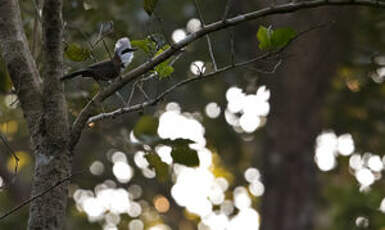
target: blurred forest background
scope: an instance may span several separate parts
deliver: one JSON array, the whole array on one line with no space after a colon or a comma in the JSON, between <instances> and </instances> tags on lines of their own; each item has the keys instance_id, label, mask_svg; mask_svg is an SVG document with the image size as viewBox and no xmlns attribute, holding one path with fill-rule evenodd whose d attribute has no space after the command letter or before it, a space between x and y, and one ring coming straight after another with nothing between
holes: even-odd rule
<instances>
[{"instance_id":1,"label":"blurred forest background","mask_svg":"<svg viewBox=\"0 0 385 230\"><path fill-rule=\"evenodd\" d=\"M321 24L325 25L305 34L292 43L286 51L281 64L273 74L261 73L260 69L271 70L276 62L260 63L227 72L209 80L203 80L179 88L156 106L110 120L98 121L90 124L75 151L74 172L86 170L71 181L66 229L104 229L155 230L178 229L188 230L231 229L298 229L332 230L351 229L385 229L385 184L383 179L385 143L385 15L383 10L363 7L338 7L307 10L291 14L281 14L250 22L210 35L218 67L231 64L231 41L234 41L235 61L247 60L260 54L256 34L259 26L277 28L289 26L299 32ZM178 41L201 27L194 1L179 1L161 0L151 18L143 9L143 1L115 0L111 1L91 0L64 0L65 40L66 48L77 46L92 50L93 59L75 61L66 55L65 64L69 72L109 57L106 47L112 50L116 39L127 35L131 40L141 40L150 36L154 39ZM10 83L4 64L0 58L0 130L20 159L18 172L13 183L0 191L0 214L5 212L29 197L34 161L31 153L29 136L22 112L10 89ZM176 165L165 181L159 181L143 155L143 147L137 144L131 133L142 114L160 117L158 133L163 138L187 138L197 142L200 167L192 168ZM195 76L198 66L202 71L212 69L206 38L202 38L188 47L174 65L175 71L168 79L153 79L140 83L147 96L152 97L179 80ZM77 78L64 83L72 120L97 90L98 86L95 80ZM20 1L24 23L32 52L39 63L40 31L36 10L40 1ZM13 179L15 161L2 143L0 147L0 184L7 184ZM205 21L209 23L222 18L225 0L198 1ZM0 229L25 229L29 209L25 207L0 222ZM271 4L261 1L240 0L233 1L230 13L231 17ZM103 103L103 110L109 111L120 106L120 98L113 96ZM164 163L171 164L170 149L159 147L157 152ZM128 70L146 61L149 57L139 50ZM101 28L107 28L113 24L113 29L106 34L104 40L93 47L99 37ZM137 89L132 101L140 102L145 97ZM125 97L129 96L132 86L127 86L119 91Z\"/></svg>"}]
</instances>

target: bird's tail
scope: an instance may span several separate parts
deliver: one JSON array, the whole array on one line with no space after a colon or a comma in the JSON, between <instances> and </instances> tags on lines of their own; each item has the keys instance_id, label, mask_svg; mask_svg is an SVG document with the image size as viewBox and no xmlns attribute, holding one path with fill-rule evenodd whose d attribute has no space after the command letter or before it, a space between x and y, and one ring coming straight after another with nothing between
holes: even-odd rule
<instances>
[{"instance_id":1,"label":"bird's tail","mask_svg":"<svg viewBox=\"0 0 385 230\"><path fill-rule=\"evenodd\" d=\"M60 79L62 81L73 78L77 76L82 75L86 72L88 71L84 69L82 70L76 71L64 76Z\"/></svg>"}]
</instances>

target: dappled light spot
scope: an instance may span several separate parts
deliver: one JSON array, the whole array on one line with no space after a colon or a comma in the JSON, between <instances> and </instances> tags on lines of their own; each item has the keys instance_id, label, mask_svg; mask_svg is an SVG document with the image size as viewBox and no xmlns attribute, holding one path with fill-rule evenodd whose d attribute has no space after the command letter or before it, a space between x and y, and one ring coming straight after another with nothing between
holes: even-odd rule
<instances>
[{"instance_id":1,"label":"dappled light spot","mask_svg":"<svg viewBox=\"0 0 385 230\"><path fill-rule=\"evenodd\" d=\"M163 146L158 146L156 147L156 151L160 157L162 161L170 165L171 163L172 165L173 160L171 156L172 147L171 149L171 147L162 145Z\"/></svg>"},{"instance_id":2,"label":"dappled light spot","mask_svg":"<svg viewBox=\"0 0 385 230\"><path fill-rule=\"evenodd\" d=\"M146 160L144 156L145 156L145 152L141 151L137 151L134 156L134 161L137 167L143 169L143 168L147 168L149 165L148 161Z\"/></svg>"},{"instance_id":3,"label":"dappled light spot","mask_svg":"<svg viewBox=\"0 0 385 230\"><path fill-rule=\"evenodd\" d=\"M143 192L143 190L139 185L135 184L131 185L130 185L127 190L131 196L133 198L131 199L136 199L140 198Z\"/></svg>"},{"instance_id":4,"label":"dappled light spot","mask_svg":"<svg viewBox=\"0 0 385 230\"><path fill-rule=\"evenodd\" d=\"M113 167L113 173L120 183L128 183L131 179L133 175L133 170L131 166L126 163L126 162L119 161L115 163Z\"/></svg>"},{"instance_id":5,"label":"dappled light spot","mask_svg":"<svg viewBox=\"0 0 385 230\"><path fill-rule=\"evenodd\" d=\"M178 103L174 102L171 102L166 105L166 110L169 111L173 111L180 112L181 110L180 105Z\"/></svg>"},{"instance_id":6,"label":"dappled light spot","mask_svg":"<svg viewBox=\"0 0 385 230\"><path fill-rule=\"evenodd\" d=\"M192 73L193 74L197 76L202 75L204 74L206 70L205 63L202 61L199 60L192 62L190 66L190 70Z\"/></svg>"},{"instance_id":7,"label":"dappled light spot","mask_svg":"<svg viewBox=\"0 0 385 230\"><path fill-rule=\"evenodd\" d=\"M135 218L141 215L142 211L142 208L138 202L131 202L130 206L127 212L129 216Z\"/></svg>"},{"instance_id":8,"label":"dappled light spot","mask_svg":"<svg viewBox=\"0 0 385 230\"><path fill-rule=\"evenodd\" d=\"M245 170L244 175L245 179L250 183L252 183L258 181L259 181L261 175L260 174L259 170L255 168L249 168Z\"/></svg>"},{"instance_id":9,"label":"dappled light spot","mask_svg":"<svg viewBox=\"0 0 385 230\"><path fill-rule=\"evenodd\" d=\"M118 151L116 152L114 152L111 157L111 161L114 163L121 162L127 162L127 157L125 153Z\"/></svg>"},{"instance_id":10,"label":"dappled light spot","mask_svg":"<svg viewBox=\"0 0 385 230\"><path fill-rule=\"evenodd\" d=\"M161 195L158 195L154 197L153 202L155 209L160 213L166 213L170 208L170 204L167 198Z\"/></svg>"},{"instance_id":11,"label":"dappled light spot","mask_svg":"<svg viewBox=\"0 0 385 230\"><path fill-rule=\"evenodd\" d=\"M156 176L156 174L155 170L147 168L143 168L142 171L143 176L149 179L155 178Z\"/></svg>"},{"instance_id":12,"label":"dappled light spot","mask_svg":"<svg viewBox=\"0 0 385 230\"><path fill-rule=\"evenodd\" d=\"M363 187L367 187L374 183L375 179L374 175L373 174L370 170L366 168L362 168L362 169L357 170L355 174L357 180Z\"/></svg>"},{"instance_id":13,"label":"dappled light spot","mask_svg":"<svg viewBox=\"0 0 385 230\"><path fill-rule=\"evenodd\" d=\"M262 196L265 190L265 188L263 184L259 181L253 181L249 186L249 190L252 195L256 197Z\"/></svg>"},{"instance_id":14,"label":"dappled light spot","mask_svg":"<svg viewBox=\"0 0 385 230\"><path fill-rule=\"evenodd\" d=\"M179 138L189 139L203 146L205 145L206 141L204 137L205 130L201 123L195 119L187 117L175 111L167 111L160 116L159 121L158 133L160 137L164 139L169 138L173 140Z\"/></svg>"},{"instance_id":15,"label":"dappled light spot","mask_svg":"<svg viewBox=\"0 0 385 230\"><path fill-rule=\"evenodd\" d=\"M385 213L385 198L383 198L380 205L379 210L384 213Z\"/></svg>"},{"instance_id":16,"label":"dappled light spot","mask_svg":"<svg viewBox=\"0 0 385 230\"><path fill-rule=\"evenodd\" d=\"M227 228L229 221L229 217L222 213L214 213L214 212L207 216L208 217L203 218L202 223L208 227L209 229L213 229L224 230Z\"/></svg>"},{"instance_id":17,"label":"dappled light spot","mask_svg":"<svg viewBox=\"0 0 385 230\"><path fill-rule=\"evenodd\" d=\"M235 207L236 207L240 210L249 208L251 205L251 201L250 197L246 188L242 186L239 186L235 188L233 192L234 200Z\"/></svg>"},{"instance_id":18,"label":"dappled light spot","mask_svg":"<svg viewBox=\"0 0 385 230\"><path fill-rule=\"evenodd\" d=\"M168 225L162 224L157 224L157 225L150 227L149 230L171 230L171 229Z\"/></svg>"},{"instance_id":19,"label":"dappled light spot","mask_svg":"<svg viewBox=\"0 0 385 230\"><path fill-rule=\"evenodd\" d=\"M340 135L338 138L337 149L340 154L344 156L348 156L352 154L353 153L355 149L354 142L352 136L352 135L347 133L347 134Z\"/></svg>"},{"instance_id":20,"label":"dappled light spot","mask_svg":"<svg viewBox=\"0 0 385 230\"><path fill-rule=\"evenodd\" d=\"M89 168L89 169L91 173L92 174L97 176L103 174L104 170L104 164L102 162L98 161L94 161Z\"/></svg>"},{"instance_id":21,"label":"dappled light spot","mask_svg":"<svg viewBox=\"0 0 385 230\"><path fill-rule=\"evenodd\" d=\"M107 224L115 225L115 226L119 224L121 219L119 215L115 213L110 212L111 213L107 213L105 216L105 220Z\"/></svg>"},{"instance_id":22,"label":"dappled light spot","mask_svg":"<svg viewBox=\"0 0 385 230\"><path fill-rule=\"evenodd\" d=\"M12 109L16 109L18 105L18 97L14 94L9 94L4 97L4 103L8 108Z\"/></svg>"},{"instance_id":23,"label":"dappled light spot","mask_svg":"<svg viewBox=\"0 0 385 230\"><path fill-rule=\"evenodd\" d=\"M383 170L384 166L382 161L380 157L381 156L376 155L372 155L369 159L368 162L368 166L372 171L379 172L382 170Z\"/></svg>"},{"instance_id":24,"label":"dappled light spot","mask_svg":"<svg viewBox=\"0 0 385 230\"><path fill-rule=\"evenodd\" d=\"M360 154L353 154L349 159L349 167L355 170L358 170L362 168L363 166L363 162L361 157Z\"/></svg>"},{"instance_id":25,"label":"dappled light spot","mask_svg":"<svg viewBox=\"0 0 385 230\"><path fill-rule=\"evenodd\" d=\"M333 169L337 164L336 160L337 148L338 141L337 137L335 133L331 131L327 131L322 133L316 138L315 161L317 164L318 168L322 171L329 171Z\"/></svg>"},{"instance_id":26,"label":"dappled light spot","mask_svg":"<svg viewBox=\"0 0 385 230\"><path fill-rule=\"evenodd\" d=\"M185 31L186 30L180 29L175 29L177 30L173 31L172 36L171 36L173 41L176 43L177 43L184 39L187 35Z\"/></svg>"},{"instance_id":27,"label":"dappled light spot","mask_svg":"<svg viewBox=\"0 0 385 230\"><path fill-rule=\"evenodd\" d=\"M225 118L227 122L232 126L236 132L241 133L252 133L267 122L265 118L270 112L270 105L268 101L270 97L270 91L264 86L260 86L257 90L255 94L245 94L241 88L235 87L231 87L227 90L226 94L226 98L228 102L227 107L225 111Z\"/></svg>"},{"instance_id":28,"label":"dappled light spot","mask_svg":"<svg viewBox=\"0 0 385 230\"><path fill-rule=\"evenodd\" d=\"M240 127L247 133L251 133L255 131L259 126L261 121L259 117L247 114L243 114L240 118Z\"/></svg>"},{"instance_id":29,"label":"dappled light spot","mask_svg":"<svg viewBox=\"0 0 385 230\"><path fill-rule=\"evenodd\" d=\"M368 218L361 216L360 216L356 218L355 223L357 227L362 228L367 228L369 226L369 222Z\"/></svg>"},{"instance_id":30,"label":"dappled light spot","mask_svg":"<svg viewBox=\"0 0 385 230\"><path fill-rule=\"evenodd\" d=\"M129 228L129 230L143 230L144 228L144 223L139 219L135 219L130 221L128 226Z\"/></svg>"},{"instance_id":31,"label":"dappled light spot","mask_svg":"<svg viewBox=\"0 0 385 230\"><path fill-rule=\"evenodd\" d=\"M257 211L251 208L245 208L247 209L243 209L231 219L228 226L226 230L240 230L238 229L247 230L252 230L259 229L260 223L260 219L259 215Z\"/></svg>"},{"instance_id":32,"label":"dappled light spot","mask_svg":"<svg viewBox=\"0 0 385 230\"><path fill-rule=\"evenodd\" d=\"M214 119L218 117L219 117L220 113L221 113L221 109L219 105L217 103L213 102L212 102L208 104L207 104L205 108L205 112L208 117L212 119Z\"/></svg>"},{"instance_id":33,"label":"dappled light spot","mask_svg":"<svg viewBox=\"0 0 385 230\"><path fill-rule=\"evenodd\" d=\"M225 200L220 206L220 211L226 215L228 215L228 216L232 214L234 210L234 205L232 201L230 200Z\"/></svg>"},{"instance_id":34,"label":"dappled light spot","mask_svg":"<svg viewBox=\"0 0 385 230\"><path fill-rule=\"evenodd\" d=\"M196 18L191 18L187 23L186 28L187 32L192 33L196 32L201 29L201 27L202 25L200 20Z\"/></svg>"}]
</instances>

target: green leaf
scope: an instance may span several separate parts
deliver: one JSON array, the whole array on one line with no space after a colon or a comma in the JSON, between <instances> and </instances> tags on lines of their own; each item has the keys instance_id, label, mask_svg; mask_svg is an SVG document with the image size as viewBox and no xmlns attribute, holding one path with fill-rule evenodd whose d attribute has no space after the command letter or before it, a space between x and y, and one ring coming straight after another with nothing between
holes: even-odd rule
<instances>
[{"instance_id":1,"label":"green leaf","mask_svg":"<svg viewBox=\"0 0 385 230\"><path fill-rule=\"evenodd\" d=\"M136 138L141 141L148 144L152 143L160 139L159 138L157 134L157 131L159 123L159 122L157 118L151 116L145 115L146 116L142 116L136 124L133 131Z\"/></svg>"},{"instance_id":2,"label":"green leaf","mask_svg":"<svg viewBox=\"0 0 385 230\"><path fill-rule=\"evenodd\" d=\"M139 40L135 40L131 41L132 46L138 48L142 50L147 54L151 54L155 51L156 47L156 43L150 39L146 38L147 39Z\"/></svg>"},{"instance_id":3,"label":"green leaf","mask_svg":"<svg viewBox=\"0 0 385 230\"><path fill-rule=\"evenodd\" d=\"M158 74L160 79L162 79L170 76L174 71L174 69L170 64L171 59L170 58L157 65L154 69ZM166 45L159 49L155 55L156 56L160 55L162 53L171 46L167 45Z\"/></svg>"},{"instance_id":4,"label":"green leaf","mask_svg":"<svg viewBox=\"0 0 385 230\"><path fill-rule=\"evenodd\" d=\"M174 68L173 67L169 65L169 61L165 61L158 65L154 68L155 70L158 74L160 79L162 79L168 77L174 72Z\"/></svg>"},{"instance_id":5,"label":"green leaf","mask_svg":"<svg viewBox=\"0 0 385 230\"><path fill-rule=\"evenodd\" d=\"M279 28L273 31L273 33L271 39L272 47L276 49L282 48L283 47L287 45L296 35L296 31L293 29L289 27L285 28Z\"/></svg>"},{"instance_id":6,"label":"green leaf","mask_svg":"<svg viewBox=\"0 0 385 230\"><path fill-rule=\"evenodd\" d=\"M271 36L272 32L270 28L267 28L263 26L259 26L259 28L257 32L257 38L259 42L259 48L262 50L267 50L271 49L272 46L271 41Z\"/></svg>"},{"instance_id":7,"label":"green leaf","mask_svg":"<svg viewBox=\"0 0 385 230\"><path fill-rule=\"evenodd\" d=\"M144 9L150 17L152 15L153 11L154 11L157 4L158 0L144 0Z\"/></svg>"},{"instance_id":8,"label":"green leaf","mask_svg":"<svg viewBox=\"0 0 385 230\"><path fill-rule=\"evenodd\" d=\"M259 42L259 48L262 50L274 50L279 49L287 45L296 35L296 31L293 29L288 27L286 28L279 28L273 31L270 27L268 28L261 26L260 26L257 33L257 38Z\"/></svg>"},{"instance_id":9,"label":"green leaf","mask_svg":"<svg viewBox=\"0 0 385 230\"><path fill-rule=\"evenodd\" d=\"M179 138L178 138L174 140L168 139L163 139L158 142L160 144L172 146L182 145L186 145L190 144L195 143L195 142L189 139Z\"/></svg>"},{"instance_id":10,"label":"green leaf","mask_svg":"<svg viewBox=\"0 0 385 230\"><path fill-rule=\"evenodd\" d=\"M150 153L145 155L146 160L149 162L150 166L150 167L154 169L156 173L157 179L162 182L167 180L168 177L169 167L166 163L164 163L158 155L154 153Z\"/></svg>"},{"instance_id":11,"label":"green leaf","mask_svg":"<svg viewBox=\"0 0 385 230\"><path fill-rule=\"evenodd\" d=\"M191 167L199 166L199 160L198 156L197 151L192 149L187 145L179 145L181 146L173 147L172 146L172 150L171 155L175 163L183 164L183 165Z\"/></svg>"},{"instance_id":12,"label":"green leaf","mask_svg":"<svg viewBox=\"0 0 385 230\"><path fill-rule=\"evenodd\" d=\"M168 139L166 139L162 140L158 143L170 146L172 149L171 155L173 159L174 163L177 163L182 164L191 167L199 166L199 158L196 150L191 149L188 144L194 143L193 141L188 139L179 138L174 140Z\"/></svg>"},{"instance_id":13,"label":"green leaf","mask_svg":"<svg viewBox=\"0 0 385 230\"><path fill-rule=\"evenodd\" d=\"M78 44L74 43L72 43L67 46L66 47L64 51L65 51L65 56L72 61L79 62L85 61L85 60L89 58L91 52L89 49L82 47Z\"/></svg>"}]
</instances>

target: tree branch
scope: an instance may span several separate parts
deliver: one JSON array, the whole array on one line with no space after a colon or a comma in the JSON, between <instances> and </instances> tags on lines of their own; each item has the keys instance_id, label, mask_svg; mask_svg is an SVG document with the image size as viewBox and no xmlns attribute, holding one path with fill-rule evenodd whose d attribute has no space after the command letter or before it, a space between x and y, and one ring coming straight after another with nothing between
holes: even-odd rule
<instances>
[{"instance_id":1,"label":"tree branch","mask_svg":"<svg viewBox=\"0 0 385 230\"><path fill-rule=\"evenodd\" d=\"M24 113L33 141L37 141L35 139L43 113L43 106L42 101L40 76L37 70L36 65L29 48L26 36L24 31L20 13L20 8L17 0L10 0L6 1L1 1L0 6L0 49L5 62L14 87Z\"/></svg>"},{"instance_id":2,"label":"tree branch","mask_svg":"<svg viewBox=\"0 0 385 230\"><path fill-rule=\"evenodd\" d=\"M234 64L229 65L211 72L206 74L202 74L195 77L183 80L170 87L164 91L155 98L154 99L150 99L142 103L127 107L118 109L114 111L107 113L102 113L94 116L89 119L87 123L95 122L100 120L109 119L114 119L120 115L132 112L141 110L146 107L152 106L156 104L163 99L173 91L178 88L189 83L218 76L220 74L230 70L252 64L262 60L267 59L278 53L274 52L272 53L268 53L252 59L242 62ZM276 66L280 65L280 62L277 63L271 73L276 70Z\"/></svg>"},{"instance_id":3,"label":"tree branch","mask_svg":"<svg viewBox=\"0 0 385 230\"><path fill-rule=\"evenodd\" d=\"M265 8L231 18L224 21L222 20L215 22L205 26L200 30L187 36L187 37L173 46L166 50L161 54L144 63L123 76L120 80L115 81L111 86L98 93L83 109L73 124L70 145L74 146L80 137L82 130L95 109L95 104L99 103L130 82L151 70L160 63L166 60L173 55L179 50L206 35L226 28L235 26L244 22L253 20L270 15L283 14L289 13L301 10L326 6L337 6L352 5L376 7L381 8L385 8L385 2L377 0L313 0L309 1L293 2Z\"/></svg>"}]
</instances>

